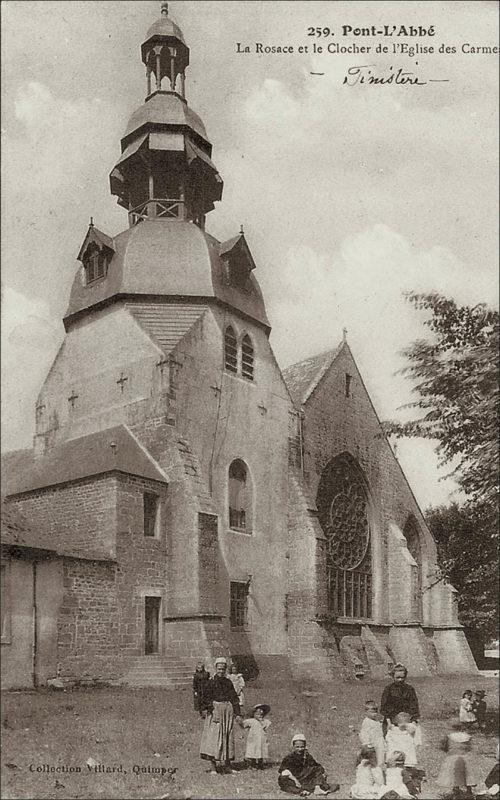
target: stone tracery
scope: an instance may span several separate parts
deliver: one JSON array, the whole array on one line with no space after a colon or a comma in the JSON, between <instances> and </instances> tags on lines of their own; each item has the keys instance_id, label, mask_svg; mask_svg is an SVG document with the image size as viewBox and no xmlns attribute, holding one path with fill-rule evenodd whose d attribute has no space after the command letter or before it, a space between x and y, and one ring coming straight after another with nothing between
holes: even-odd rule
<instances>
[{"instance_id":1,"label":"stone tracery","mask_svg":"<svg viewBox=\"0 0 500 800\"><path fill-rule=\"evenodd\" d=\"M317 500L319 519L327 540L327 570L329 610L339 617L364 618L371 618L371 574L370 533L368 511L368 499L364 485L354 461L349 455L345 454L331 461L324 470L319 484Z\"/></svg>"}]
</instances>

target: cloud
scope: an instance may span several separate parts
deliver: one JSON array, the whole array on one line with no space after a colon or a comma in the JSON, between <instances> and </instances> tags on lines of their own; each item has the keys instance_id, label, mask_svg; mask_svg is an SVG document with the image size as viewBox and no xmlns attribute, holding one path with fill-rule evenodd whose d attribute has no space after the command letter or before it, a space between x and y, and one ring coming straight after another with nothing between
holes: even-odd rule
<instances>
[{"instance_id":1,"label":"cloud","mask_svg":"<svg viewBox=\"0 0 500 800\"><path fill-rule=\"evenodd\" d=\"M52 361L63 338L62 326L56 324L50 314L48 304L41 300L31 298L9 287L5 287L2 294L2 340L1 344L2 362L2 449L7 450L30 446L34 432L34 406L36 397Z\"/></svg>"}]
</instances>

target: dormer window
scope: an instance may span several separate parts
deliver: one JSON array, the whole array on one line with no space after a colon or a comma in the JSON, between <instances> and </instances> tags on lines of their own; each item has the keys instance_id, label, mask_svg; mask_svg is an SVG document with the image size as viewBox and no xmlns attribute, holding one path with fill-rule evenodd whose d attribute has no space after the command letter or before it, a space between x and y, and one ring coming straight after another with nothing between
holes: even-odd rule
<instances>
[{"instance_id":1,"label":"dormer window","mask_svg":"<svg viewBox=\"0 0 500 800\"><path fill-rule=\"evenodd\" d=\"M88 248L83 258L83 263L85 274L85 282L87 285L101 278L105 277L107 270L107 260L105 254L95 245Z\"/></svg>"},{"instance_id":2,"label":"dormer window","mask_svg":"<svg viewBox=\"0 0 500 800\"><path fill-rule=\"evenodd\" d=\"M105 277L107 273L109 264L115 252L113 239L95 227L92 218L87 234L77 257L83 266L85 286L91 284Z\"/></svg>"},{"instance_id":3,"label":"dormer window","mask_svg":"<svg viewBox=\"0 0 500 800\"><path fill-rule=\"evenodd\" d=\"M252 292L251 272L256 267L245 239L244 235L241 231L238 236L221 244L219 253L224 265L224 279L228 285L246 292Z\"/></svg>"},{"instance_id":4,"label":"dormer window","mask_svg":"<svg viewBox=\"0 0 500 800\"><path fill-rule=\"evenodd\" d=\"M249 272L247 264L240 260L229 265L229 284L238 288L245 290L248 286Z\"/></svg>"}]
</instances>

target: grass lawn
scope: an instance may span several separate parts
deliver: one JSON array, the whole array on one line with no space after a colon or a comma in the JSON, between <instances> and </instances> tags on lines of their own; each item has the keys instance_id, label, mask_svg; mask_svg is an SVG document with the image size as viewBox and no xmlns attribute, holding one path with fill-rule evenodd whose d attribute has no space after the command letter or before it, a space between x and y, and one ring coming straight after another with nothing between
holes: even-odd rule
<instances>
[{"instance_id":1,"label":"grass lawn","mask_svg":"<svg viewBox=\"0 0 500 800\"><path fill-rule=\"evenodd\" d=\"M277 788L277 763L289 749L291 736L298 730L306 734L311 754L325 766L331 780L340 783L341 789L333 798L347 798L354 778L358 740L357 731L362 719L364 701L372 697L378 701L386 681L349 682L328 686L300 683L276 685L270 680L260 676L244 690L247 708L258 702L270 702L272 723L270 740L273 765L263 772L243 771L227 776L211 776L206 773L208 763L199 759L199 742L202 722L193 709L191 689L169 690L99 689L57 692L5 692L2 705L2 797L6 800L13 798L82 798L90 800L94 798L182 798L286 798ZM420 752L420 766L428 771L422 797L437 797L434 782L443 755L437 748L438 741L447 730L449 718L457 713L458 702L465 688L484 688L487 693L490 733L474 735L474 748L480 773L486 775L494 762L498 713L497 681L493 678L474 676L413 679L420 703L425 740ZM32 772L29 767L44 765L81 767L82 773ZM85 764L90 757L97 764L122 766L123 771L111 774L91 772ZM236 757L241 761L244 753L243 730L236 728ZM163 777L149 770L164 767Z\"/></svg>"}]
</instances>

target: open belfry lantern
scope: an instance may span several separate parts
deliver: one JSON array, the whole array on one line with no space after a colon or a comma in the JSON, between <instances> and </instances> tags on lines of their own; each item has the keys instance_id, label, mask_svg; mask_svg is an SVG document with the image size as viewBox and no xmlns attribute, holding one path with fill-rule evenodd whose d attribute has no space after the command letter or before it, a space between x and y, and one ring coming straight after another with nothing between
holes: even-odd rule
<instances>
[{"instance_id":1,"label":"open belfry lantern","mask_svg":"<svg viewBox=\"0 0 500 800\"><path fill-rule=\"evenodd\" d=\"M146 67L147 96L143 105L132 114L121 142L122 153L110 175L111 193L117 196L117 202L128 210L130 228L145 219L172 218L191 221L204 228L206 214L214 208L214 203L221 199L223 183L211 158L212 147L209 141L202 121L188 106L185 95L185 70L189 63L189 51L181 30L168 15L168 3L163 3L160 19L151 26L141 47L142 60Z\"/></svg>"}]
</instances>

